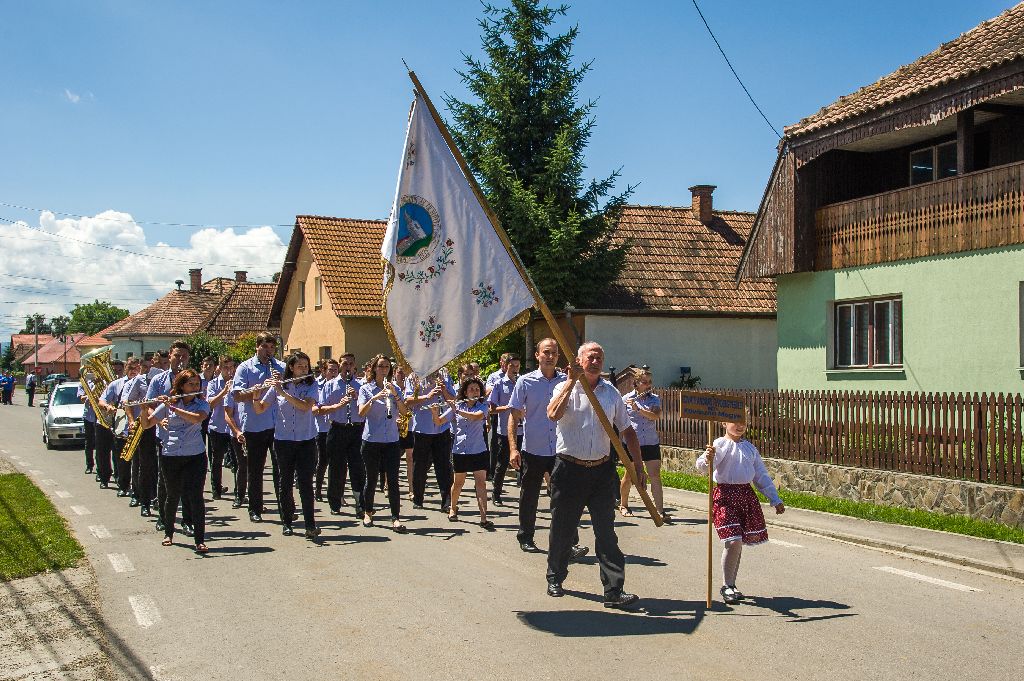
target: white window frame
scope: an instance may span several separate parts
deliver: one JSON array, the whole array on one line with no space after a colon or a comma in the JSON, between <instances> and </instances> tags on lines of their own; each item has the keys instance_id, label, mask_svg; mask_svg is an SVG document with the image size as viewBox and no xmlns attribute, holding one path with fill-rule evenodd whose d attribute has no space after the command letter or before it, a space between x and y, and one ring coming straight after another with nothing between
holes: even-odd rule
<instances>
[{"instance_id":1,"label":"white window frame","mask_svg":"<svg viewBox=\"0 0 1024 681\"><path fill-rule=\"evenodd\" d=\"M902 323L903 319L902 295L890 295L871 298L834 301L831 325L833 336L833 350L831 362L831 368L839 370L850 369L898 369L904 366L903 337ZM879 335L876 328L876 312L879 305L890 305L888 343L888 363L878 362L877 344ZM866 363L854 363L858 341L857 306L865 306L867 310L867 327L863 332L867 334ZM851 321L849 332L849 353L844 357L841 350L840 334L844 331L839 327L843 308L849 308Z\"/></svg>"},{"instance_id":2,"label":"white window frame","mask_svg":"<svg viewBox=\"0 0 1024 681\"><path fill-rule=\"evenodd\" d=\"M306 282L303 280L298 282L298 287L299 299L297 309L300 310L304 310L306 305L305 286Z\"/></svg>"},{"instance_id":3,"label":"white window frame","mask_svg":"<svg viewBox=\"0 0 1024 681\"><path fill-rule=\"evenodd\" d=\"M320 309L322 306L322 278L318 276L314 278L314 295L315 309Z\"/></svg>"}]
</instances>

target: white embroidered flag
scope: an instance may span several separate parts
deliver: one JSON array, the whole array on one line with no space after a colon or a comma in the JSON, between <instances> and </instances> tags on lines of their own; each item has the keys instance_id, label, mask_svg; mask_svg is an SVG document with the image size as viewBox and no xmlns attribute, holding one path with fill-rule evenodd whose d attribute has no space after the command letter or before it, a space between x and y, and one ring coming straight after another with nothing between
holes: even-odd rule
<instances>
[{"instance_id":1,"label":"white embroidered flag","mask_svg":"<svg viewBox=\"0 0 1024 681\"><path fill-rule=\"evenodd\" d=\"M421 95L417 95L411 114L399 174L396 196L382 246L382 257L385 262L383 320L398 360L424 376L442 367L499 329L508 332L524 323L534 299L451 152Z\"/></svg>"}]
</instances>

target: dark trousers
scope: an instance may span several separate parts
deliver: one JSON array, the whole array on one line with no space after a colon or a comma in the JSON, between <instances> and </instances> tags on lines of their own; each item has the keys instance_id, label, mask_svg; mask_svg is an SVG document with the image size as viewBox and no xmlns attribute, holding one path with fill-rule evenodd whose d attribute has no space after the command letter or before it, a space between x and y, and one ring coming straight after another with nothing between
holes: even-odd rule
<instances>
[{"instance_id":1,"label":"dark trousers","mask_svg":"<svg viewBox=\"0 0 1024 681\"><path fill-rule=\"evenodd\" d=\"M551 523L549 543L547 578L549 582L560 583L567 577L571 547L578 541L578 526L585 507L589 511L595 536L595 549L600 568L600 575L606 597L617 594L624 585L625 558L619 547L614 527L615 513L615 490L620 483L613 462L590 468L557 459L551 478Z\"/></svg>"},{"instance_id":2,"label":"dark trousers","mask_svg":"<svg viewBox=\"0 0 1024 681\"><path fill-rule=\"evenodd\" d=\"M295 506L293 490L297 483L302 508L305 526L308 529L315 526L314 512L313 479L316 462L316 454L315 439L301 441L275 440L275 449L279 470L279 488L278 492L280 517L283 524L291 526Z\"/></svg>"},{"instance_id":3,"label":"dark trousers","mask_svg":"<svg viewBox=\"0 0 1024 681\"><path fill-rule=\"evenodd\" d=\"M134 457L139 460L138 483L135 487L136 498L144 506L149 506L157 496L157 441L155 427L151 427L144 432Z\"/></svg>"},{"instance_id":4,"label":"dark trousers","mask_svg":"<svg viewBox=\"0 0 1024 681\"><path fill-rule=\"evenodd\" d=\"M236 466L234 480L234 496L237 503L243 502L246 496L247 491L248 473L248 460L247 449L240 444L235 438L231 438L231 444L234 453Z\"/></svg>"},{"instance_id":5,"label":"dark trousers","mask_svg":"<svg viewBox=\"0 0 1024 681\"><path fill-rule=\"evenodd\" d=\"M383 471L386 476L388 487L388 495L392 518L398 519L400 512L401 495L399 487L399 473L402 451L398 442L381 443L362 441L361 446L361 454L366 474L366 478L363 488L363 509L372 515L374 511L374 501L378 476Z\"/></svg>"},{"instance_id":6,"label":"dark trousers","mask_svg":"<svg viewBox=\"0 0 1024 681\"><path fill-rule=\"evenodd\" d=\"M194 540L197 545L205 542L205 508L203 494L206 470L206 454L204 452L196 455L186 456L172 456L160 455L159 460L160 475L167 494L160 511L166 537L173 537L177 509L180 501L184 509L192 509L192 524L195 531ZM183 516L183 522L188 522Z\"/></svg>"},{"instance_id":7,"label":"dark trousers","mask_svg":"<svg viewBox=\"0 0 1024 681\"><path fill-rule=\"evenodd\" d=\"M127 440L118 437L115 441L116 466L118 489L126 493L132 493L132 487L133 483L136 479L137 474L135 472L137 455L127 462L120 457L127 444Z\"/></svg>"},{"instance_id":8,"label":"dark trousers","mask_svg":"<svg viewBox=\"0 0 1024 681\"><path fill-rule=\"evenodd\" d=\"M101 483L108 484L113 474L113 463L112 458L114 439L113 432L109 429L99 425L95 425L95 449L96 471Z\"/></svg>"},{"instance_id":9,"label":"dark trousers","mask_svg":"<svg viewBox=\"0 0 1024 681\"><path fill-rule=\"evenodd\" d=\"M262 514L264 506L263 478L268 451L273 441L274 429L267 429L262 431L250 432L245 433L247 452L247 475L249 503L248 507L251 514ZM276 469L274 474L276 486Z\"/></svg>"},{"instance_id":10,"label":"dark trousers","mask_svg":"<svg viewBox=\"0 0 1024 681\"><path fill-rule=\"evenodd\" d=\"M488 416L489 427L488 434L488 448L490 456L489 458L488 477L493 476L496 470L498 461L500 457L500 449L498 427L499 415L495 413Z\"/></svg>"},{"instance_id":11,"label":"dark trousers","mask_svg":"<svg viewBox=\"0 0 1024 681\"><path fill-rule=\"evenodd\" d=\"M520 489L519 526L517 537L520 542L534 542L537 510L541 488L545 473L550 473L554 467L555 456L538 456L522 450L522 477Z\"/></svg>"},{"instance_id":12,"label":"dark trousers","mask_svg":"<svg viewBox=\"0 0 1024 681\"><path fill-rule=\"evenodd\" d=\"M91 471L95 468L94 452L95 450L96 426L95 422L84 421L84 433L85 439L84 448L86 467L87 471Z\"/></svg>"},{"instance_id":13,"label":"dark trousers","mask_svg":"<svg viewBox=\"0 0 1024 681\"><path fill-rule=\"evenodd\" d=\"M452 445L451 430L447 430L438 434L425 434L417 432L414 440L413 459L414 463L413 478L413 502L423 506L427 477L430 468L433 464L435 478L440 492L442 510L447 510L450 506L450 493L452 481L451 455Z\"/></svg>"},{"instance_id":14,"label":"dark trousers","mask_svg":"<svg viewBox=\"0 0 1024 681\"><path fill-rule=\"evenodd\" d=\"M223 476L224 458L232 444L232 438L229 434L212 431L208 431L207 435L212 495L214 499L220 499L223 487L222 482Z\"/></svg>"},{"instance_id":15,"label":"dark trousers","mask_svg":"<svg viewBox=\"0 0 1024 681\"><path fill-rule=\"evenodd\" d=\"M162 465L158 468L157 493L157 508L162 520L164 516L162 509L165 508L167 501L167 481L164 475L164 471ZM182 522L185 524L194 525L192 501L191 496L182 494L179 498L182 509ZM200 485L200 493L205 482L206 476L206 458L203 452L202 481ZM158 442L157 446L158 456L158 461L162 461L164 457L162 450L162 445Z\"/></svg>"},{"instance_id":16,"label":"dark trousers","mask_svg":"<svg viewBox=\"0 0 1024 681\"><path fill-rule=\"evenodd\" d=\"M33 403L35 391L35 387L31 386L26 388L27 402L28 406L33 406Z\"/></svg>"},{"instance_id":17,"label":"dark trousers","mask_svg":"<svg viewBox=\"0 0 1024 681\"><path fill-rule=\"evenodd\" d=\"M363 444L362 439L363 423L346 424L333 423L327 437L327 448L329 463L327 474L328 481L327 494L328 503L331 509L336 512L340 510L347 470L357 515L362 509L373 510L365 505L363 492L367 473L361 451Z\"/></svg>"},{"instance_id":18,"label":"dark trousers","mask_svg":"<svg viewBox=\"0 0 1024 681\"><path fill-rule=\"evenodd\" d=\"M329 463L329 456L327 446L327 442L328 432L318 432L316 439L316 452L315 491L317 497L321 496L325 477Z\"/></svg>"},{"instance_id":19,"label":"dark trousers","mask_svg":"<svg viewBox=\"0 0 1024 681\"><path fill-rule=\"evenodd\" d=\"M501 498L505 479L510 463L510 450L508 437L504 435L496 435L496 439L498 451L495 463L493 479L493 492L496 499ZM521 446L521 436L517 440L517 446Z\"/></svg>"}]
</instances>

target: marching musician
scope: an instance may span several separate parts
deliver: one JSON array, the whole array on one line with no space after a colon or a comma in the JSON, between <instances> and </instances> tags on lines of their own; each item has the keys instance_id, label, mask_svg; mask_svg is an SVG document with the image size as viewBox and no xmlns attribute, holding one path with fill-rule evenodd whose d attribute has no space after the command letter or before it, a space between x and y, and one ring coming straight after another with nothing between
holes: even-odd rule
<instances>
[{"instance_id":1,"label":"marching musician","mask_svg":"<svg viewBox=\"0 0 1024 681\"><path fill-rule=\"evenodd\" d=\"M652 392L652 376L649 370L638 369L633 371L634 377L633 381L634 389L623 396L630 422L638 438L642 458L651 486L651 494L655 505L661 515L665 516L662 484L660 476L661 462L660 443L656 427L656 422L660 416L662 410L660 398ZM623 476L620 486L620 513L624 516L634 516L628 505L631 484L628 476Z\"/></svg>"},{"instance_id":2,"label":"marching musician","mask_svg":"<svg viewBox=\"0 0 1024 681\"><path fill-rule=\"evenodd\" d=\"M356 360L352 352L341 355L341 362L330 368L331 377L321 392L319 412L329 418L330 424L326 439L326 448L328 453L327 488L327 501L332 515L340 515L344 499L346 472L350 483L356 517L360 519L364 511L363 490L365 483L365 472L361 452L362 438L365 420L358 407L358 394L362 384L356 373Z\"/></svg>"},{"instance_id":3,"label":"marching musician","mask_svg":"<svg viewBox=\"0 0 1024 681\"><path fill-rule=\"evenodd\" d=\"M435 424L454 423L454 443L452 451L452 460L454 475L450 494L451 504L448 515L449 521L458 521L458 501L468 473L473 473L481 527L492 532L494 524L487 519L487 469L489 458L484 436L484 425L488 409L486 401L482 397L484 386L480 378L472 377L463 381L459 388L456 401L450 407L443 403L431 403L431 414ZM446 406L445 412L440 410Z\"/></svg>"},{"instance_id":4,"label":"marching musician","mask_svg":"<svg viewBox=\"0 0 1024 681\"><path fill-rule=\"evenodd\" d=\"M206 399L211 408L207 429L208 452L211 477L211 486L213 499L218 500L227 492L227 487L222 485L225 455L234 447L234 438L228 426L225 415L225 397L230 393L235 369L234 359L229 355L221 355L219 359L218 374L209 380L205 388ZM236 485L236 501L239 496Z\"/></svg>"},{"instance_id":5,"label":"marching musician","mask_svg":"<svg viewBox=\"0 0 1024 681\"><path fill-rule=\"evenodd\" d=\"M314 498L316 502L323 502L322 489L329 461L326 445L327 435L330 428L330 416L319 411L319 405L322 401L322 394L324 386L333 376L329 377L331 362L337 366L337 361L330 359L320 359L317 363L315 374L315 378L318 388L318 405L313 409L317 429L316 446L316 460Z\"/></svg>"},{"instance_id":6,"label":"marching musician","mask_svg":"<svg viewBox=\"0 0 1024 681\"><path fill-rule=\"evenodd\" d=\"M489 407L496 424L494 438L497 451L493 475L493 502L498 508L504 504L502 498L504 481L509 465L510 456L509 431L509 401L519 376L521 362L517 355L505 352L502 356L503 370L499 379L492 385L488 399ZM521 444L521 427L513 435L518 449Z\"/></svg>"},{"instance_id":7,"label":"marching musician","mask_svg":"<svg viewBox=\"0 0 1024 681\"><path fill-rule=\"evenodd\" d=\"M293 533L292 522L295 509L293 490L297 480L304 520L305 537L312 540L321 533L314 520L313 476L316 463L316 427L313 409L319 397L319 390L311 373L309 356L302 352L294 352L287 360L283 379L272 379L265 391L258 391L251 405L257 415L270 411L275 415L274 444L279 471L278 501L283 534L290 537Z\"/></svg>"},{"instance_id":8,"label":"marching musician","mask_svg":"<svg viewBox=\"0 0 1024 681\"><path fill-rule=\"evenodd\" d=\"M245 444L245 435L241 426L241 419L238 413L237 404L230 389L223 399L224 417L227 428L231 436L231 444L234 457L234 501L231 508L238 509L246 505L248 462ZM232 368L234 371L234 365L232 361Z\"/></svg>"},{"instance_id":9,"label":"marching musician","mask_svg":"<svg viewBox=\"0 0 1024 681\"><path fill-rule=\"evenodd\" d=\"M414 457L413 459L415 435L411 428L411 415L409 416L403 436L401 426L399 431L400 437L399 446L403 453L406 466L407 494L406 498L411 501L414 497ZM400 365L396 367L396 381L405 394L417 396L422 389L418 376L415 372L411 372L407 375Z\"/></svg>"},{"instance_id":10,"label":"marching musician","mask_svg":"<svg viewBox=\"0 0 1024 681\"><path fill-rule=\"evenodd\" d=\"M361 452L366 474L362 497L363 525L367 527L373 525L374 502L377 480L382 468L388 480L388 494L392 518L392 527L396 532L405 533L407 528L400 521L401 494L399 487L399 474L401 455L397 422L398 414L408 414L408 408L402 396L402 390L391 381L393 368L391 361L384 354L379 354L371 360L370 367L372 371L365 376L366 380L359 390L357 405L359 415L366 420L362 435Z\"/></svg>"},{"instance_id":11,"label":"marching musician","mask_svg":"<svg viewBox=\"0 0 1024 681\"><path fill-rule=\"evenodd\" d=\"M130 462L119 462L119 466L126 466L130 471L129 476L119 477L119 488L123 490L125 485L129 485L131 498L129 503L129 507L138 507L144 498L147 502L142 516L149 516L148 503L153 497L144 497L140 491L143 487L140 477L141 470L142 452L145 446L147 433L152 436L152 431L143 431L137 450ZM136 358L129 358L126 366L128 374L127 379L123 386L120 398L121 403L140 401L144 399L148 390L148 383L146 371L146 360L140 360ZM143 407L136 406L125 409L130 433L137 427L142 428L146 427L140 418Z\"/></svg>"},{"instance_id":12,"label":"marching musician","mask_svg":"<svg viewBox=\"0 0 1024 681\"><path fill-rule=\"evenodd\" d=\"M489 416L488 441L490 456L490 464L488 470L488 476L493 476L500 456L500 448L497 437L498 431L498 421L499 417L493 406L489 406ZM494 386L504 377L509 356L513 353L506 352L499 357L499 369L488 375L484 384L484 397L489 398Z\"/></svg>"},{"instance_id":13,"label":"marching musician","mask_svg":"<svg viewBox=\"0 0 1024 681\"><path fill-rule=\"evenodd\" d=\"M110 428L97 424L96 433L96 467L101 489L107 489L112 476L115 477L114 458L120 454L120 448L115 445L114 422L120 400L120 396L125 380L121 375L124 369L124 362L116 358L111 363L116 378L105 387L98 401L101 409L105 412L103 420Z\"/></svg>"},{"instance_id":14,"label":"marching musician","mask_svg":"<svg viewBox=\"0 0 1024 681\"><path fill-rule=\"evenodd\" d=\"M218 358L212 355L203 358L200 368L201 384L201 390L205 396L209 382L217 375ZM203 429L204 437L208 435L209 418L203 424Z\"/></svg>"},{"instance_id":15,"label":"marching musician","mask_svg":"<svg viewBox=\"0 0 1024 681\"><path fill-rule=\"evenodd\" d=\"M268 331L259 334L256 339L256 355L238 365L232 384L232 395L236 401L247 448L249 515L251 522L261 522L264 505L263 479L267 456L274 439L275 414L273 409L256 414L252 404L255 394L251 389L283 376L285 365L274 357L277 346L276 336ZM273 471L276 479L277 473L276 466Z\"/></svg>"},{"instance_id":16,"label":"marching musician","mask_svg":"<svg viewBox=\"0 0 1024 681\"><path fill-rule=\"evenodd\" d=\"M86 465L85 474L94 474L95 460L94 456L96 436L96 414L87 398L86 393L83 387L79 386L77 390L77 398L84 403L84 414L83 418L84 438L84 450ZM95 384L90 378L84 378L92 390L95 386Z\"/></svg>"},{"instance_id":17,"label":"marching musician","mask_svg":"<svg viewBox=\"0 0 1024 681\"><path fill-rule=\"evenodd\" d=\"M455 399L457 389L443 370L439 370L435 376L433 388L415 398L412 390L406 389L405 394L406 402L412 411L410 430L414 433L413 466L413 508L423 508L427 477L432 465L435 478L441 497L441 511L447 512L451 504L450 493L452 481L451 460L452 442L451 425L447 421L442 425L435 424L430 412L430 404Z\"/></svg>"}]
</instances>

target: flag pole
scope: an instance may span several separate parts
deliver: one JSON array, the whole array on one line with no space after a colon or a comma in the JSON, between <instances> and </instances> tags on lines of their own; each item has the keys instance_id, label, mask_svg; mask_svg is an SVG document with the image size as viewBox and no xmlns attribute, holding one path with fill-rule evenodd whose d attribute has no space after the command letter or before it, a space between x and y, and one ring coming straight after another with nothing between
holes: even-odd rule
<instances>
[{"instance_id":1,"label":"flag pole","mask_svg":"<svg viewBox=\"0 0 1024 681\"><path fill-rule=\"evenodd\" d=\"M416 75L411 69L407 72L414 85L417 94L421 96L449 149L463 173L492 226L527 286L534 299L534 306L541 312L563 354L568 358L574 357L575 353L519 257L507 234L489 205L465 160ZM664 522L645 488L640 485L634 469L634 464L624 449L600 403L588 381L579 381L615 449L628 477L639 493L643 502L656 526L661 526Z\"/></svg>"}]
</instances>

